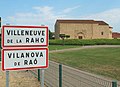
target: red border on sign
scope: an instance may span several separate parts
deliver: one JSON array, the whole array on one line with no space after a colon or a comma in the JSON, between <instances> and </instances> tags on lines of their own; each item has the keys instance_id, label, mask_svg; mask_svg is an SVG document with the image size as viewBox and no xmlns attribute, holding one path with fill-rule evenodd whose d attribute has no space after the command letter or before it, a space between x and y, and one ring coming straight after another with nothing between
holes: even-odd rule
<instances>
[{"instance_id":1,"label":"red border on sign","mask_svg":"<svg viewBox=\"0 0 120 87\"><path fill-rule=\"evenodd\" d=\"M9 25L8 27L8 25L4 25L2 28L2 48L7 47L31 47L35 46L33 47L44 46L48 46L48 27L46 26L13 26ZM8 28L42 28L47 29L46 35L46 37L47 35L46 40L47 38L46 43L45 45L19 45L9 46L5 46L4 41L4 31L5 27Z\"/></svg>"},{"instance_id":2,"label":"red border on sign","mask_svg":"<svg viewBox=\"0 0 120 87\"><path fill-rule=\"evenodd\" d=\"M48 68L49 63L48 60L49 60L48 55L48 48L13 48L11 49L2 49L2 69L3 71L8 70L25 70L37 68ZM5 69L4 66L4 61L5 63L4 58L4 51L7 50L46 50L46 65L44 66L32 67L18 68L9 68Z\"/></svg>"}]
</instances>

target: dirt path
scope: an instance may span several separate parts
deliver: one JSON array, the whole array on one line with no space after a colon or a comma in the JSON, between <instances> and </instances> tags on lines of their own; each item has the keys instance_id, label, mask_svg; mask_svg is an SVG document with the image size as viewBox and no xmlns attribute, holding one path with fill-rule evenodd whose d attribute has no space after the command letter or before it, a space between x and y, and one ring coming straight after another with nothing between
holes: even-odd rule
<instances>
[{"instance_id":1,"label":"dirt path","mask_svg":"<svg viewBox=\"0 0 120 87\"><path fill-rule=\"evenodd\" d=\"M117 48L120 47L120 45L97 45L93 46L84 46L76 48L72 48L59 50L53 50L48 53L52 53L63 52L69 51L72 51L85 49L94 48L102 48L115 47Z\"/></svg>"},{"instance_id":2,"label":"dirt path","mask_svg":"<svg viewBox=\"0 0 120 87\"><path fill-rule=\"evenodd\" d=\"M9 81L9 87L40 87L40 83L37 79L37 78L34 77L30 72L26 71L10 71L9 74L10 77L9 78L10 83ZM0 87L6 87L6 78L5 71L4 73L1 69L1 63L0 65Z\"/></svg>"}]
</instances>

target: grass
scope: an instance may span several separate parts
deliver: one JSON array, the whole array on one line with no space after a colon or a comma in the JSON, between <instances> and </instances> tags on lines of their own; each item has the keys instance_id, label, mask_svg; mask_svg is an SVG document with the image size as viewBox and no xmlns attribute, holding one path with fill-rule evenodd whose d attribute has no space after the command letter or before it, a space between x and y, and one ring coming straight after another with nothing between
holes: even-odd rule
<instances>
[{"instance_id":1,"label":"grass","mask_svg":"<svg viewBox=\"0 0 120 87\"><path fill-rule=\"evenodd\" d=\"M109 77L113 79L120 80L120 48L93 48L91 49L87 49L75 51L68 52L56 53L51 53L50 56L50 60L52 60L66 65L82 70L92 73L98 74L99 75L103 75Z\"/></svg>"},{"instance_id":2,"label":"grass","mask_svg":"<svg viewBox=\"0 0 120 87\"><path fill-rule=\"evenodd\" d=\"M58 50L71 48L76 48L81 46L68 45L63 45L65 46L61 45L49 45L49 50Z\"/></svg>"}]
</instances>

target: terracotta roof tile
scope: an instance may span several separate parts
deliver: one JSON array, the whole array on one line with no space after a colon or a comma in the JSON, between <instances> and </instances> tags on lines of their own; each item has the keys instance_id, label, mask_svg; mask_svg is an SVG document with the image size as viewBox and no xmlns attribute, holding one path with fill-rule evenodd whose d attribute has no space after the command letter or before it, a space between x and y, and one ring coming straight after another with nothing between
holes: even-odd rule
<instances>
[{"instance_id":1,"label":"terracotta roof tile","mask_svg":"<svg viewBox=\"0 0 120 87\"><path fill-rule=\"evenodd\" d=\"M106 22L102 21L93 21L99 24L100 25L108 25Z\"/></svg>"},{"instance_id":2,"label":"terracotta roof tile","mask_svg":"<svg viewBox=\"0 0 120 87\"><path fill-rule=\"evenodd\" d=\"M113 28L114 27L109 26L109 28Z\"/></svg>"}]
</instances>

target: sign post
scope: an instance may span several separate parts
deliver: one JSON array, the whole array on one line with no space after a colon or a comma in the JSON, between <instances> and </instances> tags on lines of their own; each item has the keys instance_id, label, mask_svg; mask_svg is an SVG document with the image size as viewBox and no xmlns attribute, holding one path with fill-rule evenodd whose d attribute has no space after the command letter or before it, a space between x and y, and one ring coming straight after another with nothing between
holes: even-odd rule
<instances>
[{"instance_id":1,"label":"sign post","mask_svg":"<svg viewBox=\"0 0 120 87\"><path fill-rule=\"evenodd\" d=\"M46 67L47 69L49 64L48 59L48 27L46 26L16 26L6 25L2 27L2 70L5 71L6 71L6 87L9 87L9 71L12 70L25 70L37 68L43 69L42 70L41 87L44 87L44 70Z\"/></svg>"},{"instance_id":2,"label":"sign post","mask_svg":"<svg viewBox=\"0 0 120 87\"><path fill-rule=\"evenodd\" d=\"M6 87L9 87L9 71L6 71Z\"/></svg>"},{"instance_id":3,"label":"sign post","mask_svg":"<svg viewBox=\"0 0 120 87\"><path fill-rule=\"evenodd\" d=\"M42 71L41 82L41 87L44 87L44 69L40 70Z\"/></svg>"}]
</instances>

